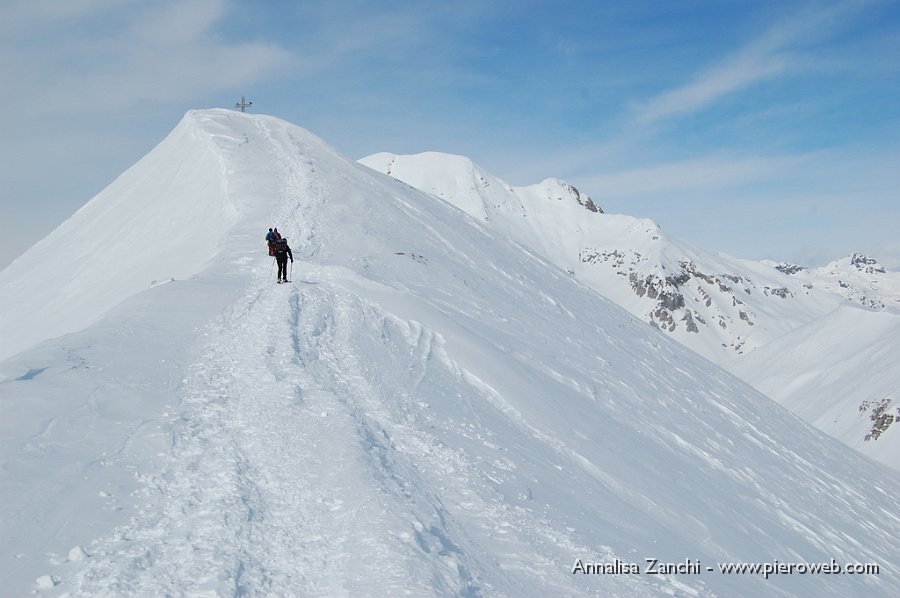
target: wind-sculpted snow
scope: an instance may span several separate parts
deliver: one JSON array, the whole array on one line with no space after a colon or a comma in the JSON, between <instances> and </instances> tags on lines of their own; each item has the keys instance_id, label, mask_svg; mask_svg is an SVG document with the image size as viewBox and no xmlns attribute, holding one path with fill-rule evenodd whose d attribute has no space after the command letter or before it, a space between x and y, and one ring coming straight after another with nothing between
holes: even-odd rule
<instances>
[{"instance_id":1,"label":"wind-sculpted snow","mask_svg":"<svg viewBox=\"0 0 900 598\"><path fill-rule=\"evenodd\" d=\"M41 504L47 524L17 517L23 506L2 510L3 554L18 555L17 571L4 559L5 586L15 593L146 595L344 595L575 596L891 595L900 592L892 561L900 551L897 475L817 432L757 392L640 322L544 260L491 232L455 208L340 157L307 132L272 118L211 110L189 116L240 141L222 164L228 189L265 189L223 241L214 265L190 279L142 293L86 331L47 343L3 363L0 401L16 405L16 429L3 421L4 459L27 455L32 472L57 464L74 441L53 429L39 435L46 454L25 448L39 419L21 401L27 391L50 402L67 377L59 347L86 354L83 385L71 388L105 402L118 397L124 418L135 398L127 388L104 388L136 374L118 367L98 372L84 343L113 343L112 326L131 326L136 336L111 363L128 364L149 381L160 364L153 347L142 365L140 338L160 338L160 330L136 322L167 321L163 329L198 320L174 308L166 315L123 309L178 292L179 305L204 305L205 323L179 335L177 362L165 371L180 376L164 387L142 384L140 418L156 439L104 457L105 469L95 473L90 452L105 453L103 442L77 453L70 468L88 477L64 476L91 524L66 533L59 513L70 505ZM718 573L716 562L829 562L879 563L880 575L730 575ZM273 223L287 236L295 253L291 285L276 285L260 234ZM114 479L113 469L137 475L112 513L97 505L97 476ZM3 490L41 498L41 475L4 466ZM646 574L646 558L703 563L699 574ZM641 574L573 574L576 562L640 564ZM69 418L75 432L88 432L85 421ZM22 537L33 526L41 542ZM264 174L249 166L267 164Z\"/></svg>"}]
</instances>

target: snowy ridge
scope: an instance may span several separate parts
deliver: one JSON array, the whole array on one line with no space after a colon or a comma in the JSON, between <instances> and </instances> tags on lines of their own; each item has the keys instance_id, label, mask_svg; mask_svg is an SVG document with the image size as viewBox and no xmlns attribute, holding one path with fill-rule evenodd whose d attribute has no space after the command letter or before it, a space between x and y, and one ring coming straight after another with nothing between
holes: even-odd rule
<instances>
[{"instance_id":1,"label":"snowy ridge","mask_svg":"<svg viewBox=\"0 0 900 598\"><path fill-rule=\"evenodd\" d=\"M584 211L603 213L591 199L560 179L548 179L529 187L513 187L486 172L467 157L433 152L427 152L411 156L399 156L387 153L375 154L359 161L372 168L390 175L416 188L446 200L478 219L487 221L510 237L528 247L538 246L546 250L554 249L556 239L544 237L554 229L539 224L545 214L551 214L555 221L563 221L570 227L578 229Z\"/></svg>"},{"instance_id":2,"label":"snowy ridge","mask_svg":"<svg viewBox=\"0 0 900 598\"><path fill-rule=\"evenodd\" d=\"M713 256L665 234L654 222L625 215L606 214L591 200L566 183L553 179L531 187L514 187L489 175L465 157L430 152L414 155L374 154L359 162L448 201L558 265L614 301L716 363L724 365L800 325L836 309L841 297L813 292L801 282L767 265L721 255Z\"/></svg>"},{"instance_id":3,"label":"snowy ridge","mask_svg":"<svg viewBox=\"0 0 900 598\"><path fill-rule=\"evenodd\" d=\"M383 153L361 159L362 163L451 202L498 231L548 259L584 283L703 356L733 372L842 441L895 468L900 467L900 433L885 434L865 441L872 424L859 411L865 405L887 401L886 426L900 419L895 388L900 368L884 359L863 360L861 355L900 353L900 338L882 333L893 328L900 315L900 273L887 272L875 259L857 254L813 270L794 265L742 260L722 254L712 255L666 234L650 220L583 210L576 190L565 201L543 191L548 182L533 187L515 188L487 174L464 157L433 153L405 156ZM847 319L836 314L856 314L849 320L870 322L859 326L845 326ZM884 313L865 315L851 308L855 305ZM828 376L818 376L825 362L832 365ZM832 384L811 383L827 379ZM826 356L821 345L830 347ZM857 367L840 367L853 362Z\"/></svg>"},{"instance_id":4,"label":"snowy ridge","mask_svg":"<svg viewBox=\"0 0 900 598\"><path fill-rule=\"evenodd\" d=\"M221 154L224 183L245 214L224 235L211 265L189 279L140 292L84 330L33 347L0 364L0 401L14 416L2 422L3 496L16 496L0 513L4 587L17 594L216 594L548 596L553 595L891 595L900 592L900 581L889 567L900 550L900 520L894 512L899 476L807 426L761 394L646 326L542 259L501 238L451 206L343 158L304 130L276 119L223 111L204 111L187 117L229 140ZM728 575L707 571L694 575L574 575L574 561L645 563L646 556L670 562L826 562L881 563L881 575ZM295 256L292 285L276 285L260 236L273 223L289 237ZM177 340L171 355L146 340ZM50 426L41 426L54 404L65 407ZM53 488L70 501L45 500ZM65 513L81 514L70 530Z\"/></svg>"},{"instance_id":5,"label":"snowy ridge","mask_svg":"<svg viewBox=\"0 0 900 598\"><path fill-rule=\"evenodd\" d=\"M160 283L189 278L201 270L216 253L224 235L242 214L241 206L223 184L222 146L217 143L218 130L202 126L203 115L191 113L149 154L110 185L52 233L40 241L0 273L0 339L0 360L41 341L83 328L128 297Z\"/></svg>"}]
</instances>

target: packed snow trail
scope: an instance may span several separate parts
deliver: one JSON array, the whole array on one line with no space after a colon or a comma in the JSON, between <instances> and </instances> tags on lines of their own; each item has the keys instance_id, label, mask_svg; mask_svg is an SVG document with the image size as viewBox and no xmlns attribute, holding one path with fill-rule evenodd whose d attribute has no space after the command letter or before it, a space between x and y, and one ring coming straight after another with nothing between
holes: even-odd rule
<instances>
[{"instance_id":1,"label":"packed snow trail","mask_svg":"<svg viewBox=\"0 0 900 598\"><path fill-rule=\"evenodd\" d=\"M78 576L77 593L167 594L172 593L347 595L411 595L530 595L535 588L482 555L506 553L517 569L548 577L541 588L554 594L572 592L570 577L541 545L566 540L525 510L510 509L490 487L493 483L462 453L451 451L417 421L428 411L410 395L398 401L400 419L380 402L385 393L362 375L367 370L349 341L361 332L357 320L362 314L364 327L396 328L405 334L389 346L398 358L405 358L409 380L421 384L434 364L435 334L416 326L404 329L330 282L326 269L317 284L298 282L286 293L269 288L265 279L210 330L207 349L186 378L174 445L163 472L147 480L146 504L132 523L93 549L89 568ZM462 524L442 503L450 498L473 515L474 526ZM571 553L589 554L588 548L565 542ZM472 427L453 432L483 435L491 431ZM431 420L425 428L441 425Z\"/></svg>"}]
</instances>

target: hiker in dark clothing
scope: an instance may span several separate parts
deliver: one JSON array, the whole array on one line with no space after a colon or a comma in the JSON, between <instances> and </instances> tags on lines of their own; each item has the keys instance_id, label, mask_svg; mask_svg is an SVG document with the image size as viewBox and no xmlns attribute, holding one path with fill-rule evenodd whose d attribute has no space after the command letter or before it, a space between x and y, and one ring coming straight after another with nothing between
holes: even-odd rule
<instances>
[{"instance_id":1,"label":"hiker in dark clothing","mask_svg":"<svg viewBox=\"0 0 900 598\"><path fill-rule=\"evenodd\" d=\"M289 258L292 264L293 258L292 253L286 238L280 238L274 242L274 253L278 267L278 276L277 280L279 283L284 282L288 282L287 275L287 261Z\"/></svg>"}]
</instances>

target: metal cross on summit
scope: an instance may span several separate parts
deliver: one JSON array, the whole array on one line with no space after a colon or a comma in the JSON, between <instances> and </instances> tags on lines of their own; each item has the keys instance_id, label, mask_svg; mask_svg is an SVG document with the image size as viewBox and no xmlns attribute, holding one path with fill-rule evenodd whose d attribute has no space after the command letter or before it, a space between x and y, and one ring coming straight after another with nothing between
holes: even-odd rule
<instances>
[{"instance_id":1,"label":"metal cross on summit","mask_svg":"<svg viewBox=\"0 0 900 598\"><path fill-rule=\"evenodd\" d=\"M236 108L240 108L241 112L245 112L248 107L252 106L252 102L250 101L245 100L244 96L242 96L240 102L236 103L235 106Z\"/></svg>"}]
</instances>

